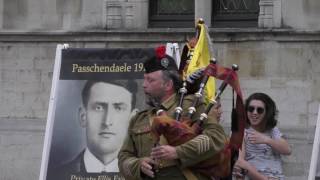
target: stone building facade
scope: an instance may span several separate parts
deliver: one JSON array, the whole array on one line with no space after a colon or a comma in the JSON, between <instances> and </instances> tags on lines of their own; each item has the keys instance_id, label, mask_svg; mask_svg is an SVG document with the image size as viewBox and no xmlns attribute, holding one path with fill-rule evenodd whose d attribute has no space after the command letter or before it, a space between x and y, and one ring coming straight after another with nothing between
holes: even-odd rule
<instances>
[{"instance_id":1,"label":"stone building facade","mask_svg":"<svg viewBox=\"0 0 320 180\"><path fill-rule=\"evenodd\" d=\"M9 180L38 179L40 170L41 159L52 78L56 44L68 43L72 47L122 48L131 47L151 47L168 42L177 42L182 46L188 38L194 36L194 28L149 28L149 0L144 0L0 0L0 175L0 179ZM238 64L240 68L239 74L241 86L245 97L254 92L258 91L265 92L275 99L279 109L279 127L287 136L293 151L292 155L284 158L285 173L289 179L297 180L306 179L308 175L316 122L320 99L320 63L319 59L320 51L320 3L316 0L259 0L259 14L256 27L243 28L215 28L211 17L212 5L210 0L196 0L194 12L195 18L202 17L210 28L210 33L214 46L215 55L221 64L228 66L234 63ZM224 117L224 126L228 127L231 102L227 95L223 97Z\"/></svg>"}]
</instances>

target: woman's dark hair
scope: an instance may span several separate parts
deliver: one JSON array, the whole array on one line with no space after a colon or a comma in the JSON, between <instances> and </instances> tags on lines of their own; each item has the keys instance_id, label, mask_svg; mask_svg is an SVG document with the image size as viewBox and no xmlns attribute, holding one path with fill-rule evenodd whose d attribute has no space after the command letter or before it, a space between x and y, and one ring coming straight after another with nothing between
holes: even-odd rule
<instances>
[{"instance_id":1,"label":"woman's dark hair","mask_svg":"<svg viewBox=\"0 0 320 180\"><path fill-rule=\"evenodd\" d=\"M132 95L131 107L134 108L136 103L137 85L137 83L133 80L120 80L116 79L118 80L89 80L86 82L82 91L82 101L84 106L86 107L88 103L89 100L90 90L93 85L100 82L105 83L111 84L123 87L129 91Z\"/></svg>"},{"instance_id":2,"label":"woman's dark hair","mask_svg":"<svg viewBox=\"0 0 320 180\"><path fill-rule=\"evenodd\" d=\"M275 103L267 94L257 92L259 93L254 93L250 95L247 99L245 105L245 109L247 113L249 105L252 100L257 100L262 101L265 105L265 115L264 119L266 122L266 124L265 131L270 130L276 126L277 124L277 119L278 111ZM250 123L248 119L247 118L247 122L250 126Z\"/></svg>"}]
</instances>

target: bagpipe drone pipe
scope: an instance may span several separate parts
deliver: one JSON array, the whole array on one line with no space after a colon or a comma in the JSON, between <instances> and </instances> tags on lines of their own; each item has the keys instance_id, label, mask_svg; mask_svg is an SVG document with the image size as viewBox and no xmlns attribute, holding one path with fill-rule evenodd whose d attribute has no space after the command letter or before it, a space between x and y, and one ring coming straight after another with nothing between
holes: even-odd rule
<instances>
[{"instance_id":1,"label":"bagpipe drone pipe","mask_svg":"<svg viewBox=\"0 0 320 180\"><path fill-rule=\"evenodd\" d=\"M212 157L191 167L191 169L204 174L208 176L222 178L226 178L231 176L233 166L238 157L239 149L241 148L246 119L241 91L237 74L238 66L233 65L232 69L223 67L216 64L216 61L212 61L205 69L203 72L203 77L198 90L195 94L195 97L191 107L189 107L187 115L182 115L182 111L183 98L187 93L186 82L180 90L180 99L178 107L175 110L175 119L170 117L164 112L155 117L152 124L151 131L156 141L159 140L162 134L167 140L169 145L176 146L180 145L188 141L201 134L203 129L203 122L208 118L208 114L210 110L217 102L227 85L230 85L236 93L237 96L236 101L236 105L232 110L231 137L226 140L224 148L218 153ZM192 121L191 119L203 94L203 88L210 76L212 76L223 81L218 90L215 97L211 99L205 110L196 121Z\"/></svg>"}]
</instances>

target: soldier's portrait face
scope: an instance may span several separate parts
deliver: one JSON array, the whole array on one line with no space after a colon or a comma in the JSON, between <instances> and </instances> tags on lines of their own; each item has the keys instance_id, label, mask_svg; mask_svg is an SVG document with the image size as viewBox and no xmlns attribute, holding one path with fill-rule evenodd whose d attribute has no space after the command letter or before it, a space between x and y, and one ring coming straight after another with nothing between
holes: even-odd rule
<instances>
[{"instance_id":1,"label":"soldier's portrait face","mask_svg":"<svg viewBox=\"0 0 320 180\"><path fill-rule=\"evenodd\" d=\"M89 149L92 153L98 157L108 154L113 154L116 156L119 150L126 135L127 130L130 118L131 111L132 107L131 106L132 94L125 88L121 86L116 85L103 82L98 82L91 87L86 107L82 108L80 114L80 121L82 126L86 128L87 145Z\"/></svg>"}]
</instances>

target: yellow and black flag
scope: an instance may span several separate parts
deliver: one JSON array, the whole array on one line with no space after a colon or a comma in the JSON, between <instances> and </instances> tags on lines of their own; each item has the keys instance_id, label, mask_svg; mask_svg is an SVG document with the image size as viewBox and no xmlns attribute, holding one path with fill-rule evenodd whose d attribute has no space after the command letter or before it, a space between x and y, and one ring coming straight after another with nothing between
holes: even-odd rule
<instances>
[{"instance_id":1,"label":"yellow and black flag","mask_svg":"<svg viewBox=\"0 0 320 180\"><path fill-rule=\"evenodd\" d=\"M184 77L190 76L192 74L200 69L203 69L209 65L211 57L212 58L213 58L213 54L211 54L211 50L210 45L211 41L208 32L207 28L202 19L197 22L197 27L199 35L196 41L194 40L190 42L189 42L188 46L189 50L189 53L192 52L192 54L190 58L190 62L185 65L184 73ZM211 98L215 95L215 79L214 77L210 77L206 85L205 90L205 94L204 98L206 103L208 103ZM193 49L192 44L196 44L195 45Z\"/></svg>"}]
</instances>

